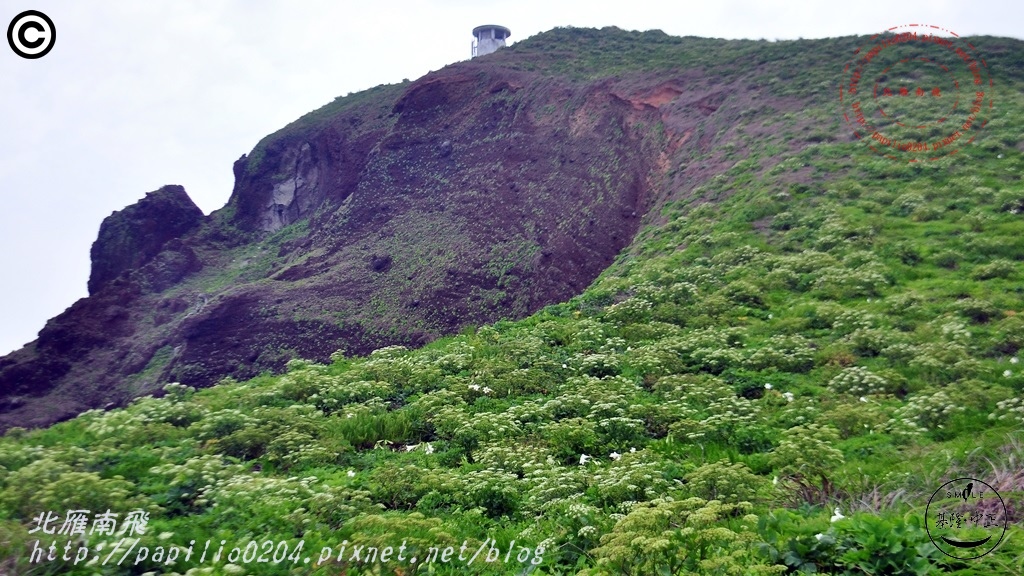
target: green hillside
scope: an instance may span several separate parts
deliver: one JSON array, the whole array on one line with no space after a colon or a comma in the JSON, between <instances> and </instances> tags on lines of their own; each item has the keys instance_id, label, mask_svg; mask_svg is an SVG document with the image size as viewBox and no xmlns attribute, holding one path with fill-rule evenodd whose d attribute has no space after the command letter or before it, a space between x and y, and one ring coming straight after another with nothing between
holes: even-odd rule
<instances>
[{"instance_id":1,"label":"green hillside","mask_svg":"<svg viewBox=\"0 0 1024 576\"><path fill-rule=\"evenodd\" d=\"M833 574L1024 574L1024 287L1024 42L976 37L996 84L996 110L979 140L940 161L910 163L884 158L850 137L833 97L845 54L865 38L787 42L722 41L591 30L592 42L572 53L562 29L524 41L495 57L559 74L591 78L685 66L762 86L767 98L805 97L806 108L758 119L762 139L721 143L668 168L669 175L704 164L717 175L663 206L602 276L580 295L523 320L473 328L413 351L396 345L359 358L337 353L329 366L293 359L286 373L197 390L170 383L163 398L144 397L123 410L93 411L43 430L11 429L0 441L0 574L756 574L810 572ZM979 478L1002 496L1008 528L994 551L974 560L955 560L932 545L924 523L929 497L946 482L961 477ZM52 510L58 533L69 509L120 514L148 511L145 533L122 541L119 535L44 535L37 518ZM68 558L31 562L36 540ZM80 544L90 548L76 566Z\"/></svg>"}]
</instances>

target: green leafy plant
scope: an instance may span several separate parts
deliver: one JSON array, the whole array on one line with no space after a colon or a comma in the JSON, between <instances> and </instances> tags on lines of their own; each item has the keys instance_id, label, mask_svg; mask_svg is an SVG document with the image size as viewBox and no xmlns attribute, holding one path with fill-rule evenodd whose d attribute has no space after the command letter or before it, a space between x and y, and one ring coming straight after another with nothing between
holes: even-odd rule
<instances>
[{"instance_id":1,"label":"green leafy plant","mask_svg":"<svg viewBox=\"0 0 1024 576\"><path fill-rule=\"evenodd\" d=\"M925 530L920 516L914 515L907 517L879 517L860 514L840 522L836 531L843 542L844 550L839 559L846 568L868 574L907 574L921 576L937 572L938 568L932 559L939 554L938 549L931 543Z\"/></svg>"}]
</instances>

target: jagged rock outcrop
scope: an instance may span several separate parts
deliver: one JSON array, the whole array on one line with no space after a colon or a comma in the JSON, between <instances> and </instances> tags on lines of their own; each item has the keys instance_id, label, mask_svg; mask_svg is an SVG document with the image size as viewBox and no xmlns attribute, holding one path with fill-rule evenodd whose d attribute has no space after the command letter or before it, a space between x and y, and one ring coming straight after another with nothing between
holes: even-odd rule
<instances>
[{"instance_id":1,"label":"jagged rock outcrop","mask_svg":"<svg viewBox=\"0 0 1024 576\"><path fill-rule=\"evenodd\" d=\"M94 294L123 273L142 267L156 257L170 240L180 237L198 226L204 220L204 214L193 202L182 186L168 185L148 194L136 203L110 215L101 224L98 236L91 249L91 273L88 283L89 294ZM181 263L174 263L175 268L182 268ZM188 255L183 255L184 260L189 260ZM168 279L173 283L176 279Z\"/></svg>"}]
</instances>

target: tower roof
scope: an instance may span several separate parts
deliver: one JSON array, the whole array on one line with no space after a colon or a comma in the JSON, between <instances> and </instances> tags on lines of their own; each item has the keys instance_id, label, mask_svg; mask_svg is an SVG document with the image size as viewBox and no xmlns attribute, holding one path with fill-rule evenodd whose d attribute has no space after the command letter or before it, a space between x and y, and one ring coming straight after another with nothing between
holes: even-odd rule
<instances>
[{"instance_id":1,"label":"tower roof","mask_svg":"<svg viewBox=\"0 0 1024 576\"><path fill-rule=\"evenodd\" d=\"M472 32L474 36L479 36L480 33L486 30L494 29L500 32L503 32L505 37L509 37L511 33L509 29L506 27L498 25L481 25L474 28Z\"/></svg>"}]
</instances>

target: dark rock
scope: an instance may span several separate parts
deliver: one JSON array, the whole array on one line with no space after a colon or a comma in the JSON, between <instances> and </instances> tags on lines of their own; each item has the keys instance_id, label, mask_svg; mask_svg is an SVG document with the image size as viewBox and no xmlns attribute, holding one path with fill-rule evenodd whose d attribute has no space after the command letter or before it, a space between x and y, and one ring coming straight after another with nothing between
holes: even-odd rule
<instances>
[{"instance_id":1,"label":"dark rock","mask_svg":"<svg viewBox=\"0 0 1024 576\"><path fill-rule=\"evenodd\" d=\"M382 273L383 272L387 272L392 267L392 259L390 255L375 255L371 257L371 267L373 271Z\"/></svg>"},{"instance_id":2,"label":"dark rock","mask_svg":"<svg viewBox=\"0 0 1024 576\"><path fill-rule=\"evenodd\" d=\"M136 203L120 211L114 212L102 222L97 240L93 243L90 254L92 265L88 288L90 294L94 294L123 273L139 268L154 258L168 241L180 237L198 226L205 219L202 211L195 205L181 186L171 185L149 193Z\"/></svg>"}]
</instances>

